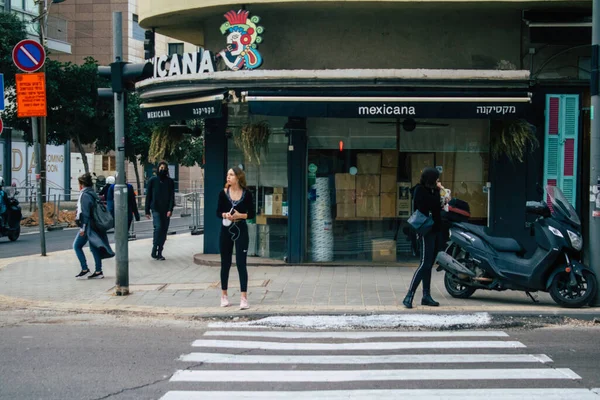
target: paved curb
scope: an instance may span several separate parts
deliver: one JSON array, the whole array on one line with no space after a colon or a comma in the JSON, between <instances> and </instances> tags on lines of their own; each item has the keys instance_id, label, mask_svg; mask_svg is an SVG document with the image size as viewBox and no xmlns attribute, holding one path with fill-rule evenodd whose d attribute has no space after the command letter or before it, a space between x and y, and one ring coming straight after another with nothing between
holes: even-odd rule
<instances>
[{"instance_id":1,"label":"paved curb","mask_svg":"<svg viewBox=\"0 0 600 400\"><path fill-rule=\"evenodd\" d=\"M524 310L509 310L502 307L444 307L436 309L416 307L410 310L398 307L376 307L361 310L351 306L333 308L327 307L305 307L299 306L277 307L265 307L254 310L240 310L236 307L229 307L226 312L220 307L170 307L148 306L112 305L95 305L64 302L37 301L5 296L0 296L0 304L6 309L25 308L30 310L75 312L94 312L99 313L156 316L168 316L177 318L194 319L212 318L223 319L230 319L236 317L252 319L284 315L362 315L385 314L417 314L450 315L485 312L492 316L528 318L561 317L590 321L600 317L600 310L596 309L570 310L564 312L560 310L535 307Z\"/></svg>"}]
</instances>

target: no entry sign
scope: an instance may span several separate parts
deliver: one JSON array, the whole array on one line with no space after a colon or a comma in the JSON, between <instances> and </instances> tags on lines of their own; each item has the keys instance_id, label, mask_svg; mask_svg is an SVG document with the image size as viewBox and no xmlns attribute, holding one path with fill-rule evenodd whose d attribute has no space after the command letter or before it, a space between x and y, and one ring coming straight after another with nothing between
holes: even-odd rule
<instances>
[{"instance_id":1,"label":"no entry sign","mask_svg":"<svg viewBox=\"0 0 600 400\"><path fill-rule=\"evenodd\" d=\"M44 48L38 43L32 40L27 39L21 41L14 47L12 55L14 64L21 70L25 72L34 72L40 69L44 64L46 56Z\"/></svg>"}]
</instances>

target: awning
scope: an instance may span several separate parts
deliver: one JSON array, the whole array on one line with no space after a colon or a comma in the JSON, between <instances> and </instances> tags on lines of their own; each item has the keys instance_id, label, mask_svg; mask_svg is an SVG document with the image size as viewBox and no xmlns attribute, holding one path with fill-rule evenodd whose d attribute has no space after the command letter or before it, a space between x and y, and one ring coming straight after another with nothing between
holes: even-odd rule
<instances>
[{"instance_id":1,"label":"awning","mask_svg":"<svg viewBox=\"0 0 600 400\"><path fill-rule=\"evenodd\" d=\"M531 102L531 93L509 91L487 92L433 92L425 93L417 91L405 93L361 92L357 91L341 93L337 91L326 92L260 91L251 91L244 94L249 106L250 113L259 115L305 117L346 118L447 118L470 119L511 119L525 116L528 112Z\"/></svg>"},{"instance_id":2,"label":"awning","mask_svg":"<svg viewBox=\"0 0 600 400\"><path fill-rule=\"evenodd\" d=\"M167 121L196 119L215 118L220 117L224 95L221 94L207 96L150 103L144 103L140 105L142 114L140 118L144 121L154 122Z\"/></svg>"}]
</instances>

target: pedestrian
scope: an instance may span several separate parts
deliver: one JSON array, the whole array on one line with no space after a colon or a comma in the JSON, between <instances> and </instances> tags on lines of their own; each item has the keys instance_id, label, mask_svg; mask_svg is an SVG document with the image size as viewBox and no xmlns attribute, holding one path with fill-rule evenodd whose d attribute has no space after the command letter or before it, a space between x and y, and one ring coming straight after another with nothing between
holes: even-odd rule
<instances>
[{"instance_id":1,"label":"pedestrian","mask_svg":"<svg viewBox=\"0 0 600 400\"><path fill-rule=\"evenodd\" d=\"M239 275L241 296L240 303L240 309L249 309L247 294L248 274L246 265L249 242L248 228L246 220L254 218L255 212L252 194L247 188L245 174L242 169L235 167L228 171L225 188L220 191L218 200L217 217L222 219L222 225L220 233L221 276L221 306L226 307L230 305L228 297L228 281L234 245L236 252L236 263Z\"/></svg>"},{"instance_id":2,"label":"pedestrian","mask_svg":"<svg viewBox=\"0 0 600 400\"><path fill-rule=\"evenodd\" d=\"M159 162L158 175L151 178L148 182L146 197L145 212L147 219L153 218L154 233L153 238L153 246L151 256L154 259L162 261L166 259L163 255L164 242L165 243L170 221L175 203L175 190L174 181L169 177L168 164L164 161Z\"/></svg>"},{"instance_id":3,"label":"pedestrian","mask_svg":"<svg viewBox=\"0 0 600 400\"><path fill-rule=\"evenodd\" d=\"M114 176L108 176L106 180L106 183L102 188L98 194L99 194L101 200L107 204L107 208L112 214L111 208L115 209L114 208L114 204L110 204L109 202L108 195L108 191L111 186L115 184L115 180Z\"/></svg>"},{"instance_id":4,"label":"pedestrian","mask_svg":"<svg viewBox=\"0 0 600 400\"><path fill-rule=\"evenodd\" d=\"M421 249L421 258L419 267L415 272L409 287L409 291L403 301L405 308L412 308L412 304L415 292L421 282L423 283L423 295L421 304L428 306L439 306L439 303L434 300L431 296L431 278L432 268L439 248L441 244L441 234L442 219L441 221L442 200L440 196L440 190L444 189L439 180L440 172L435 168L428 167L424 169L421 176L420 182L414 190L414 209L418 210L426 216L430 215L433 220L433 226L430 231L423 235L419 234Z\"/></svg>"},{"instance_id":5,"label":"pedestrian","mask_svg":"<svg viewBox=\"0 0 600 400\"><path fill-rule=\"evenodd\" d=\"M98 231L94 229L92 222L95 205L100 199L93 189L92 177L88 172L78 177L80 193L77 205L76 222L80 229L77 233L73 245L74 250L80 263L81 269L80 273L75 277L78 279L100 279L104 278L102 267L102 260L106 258L111 258L115 255L110 246L106 232ZM95 271L91 276L87 263L83 248L89 240L89 246L95 262Z\"/></svg>"},{"instance_id":6,"label":"pedestrian","mask_svg":"<svg viewBox=\"0 0 600 400\"><path fill-rule=\"evenodd\" d=\"M139 212L136 200L136 195L132 185L128 183L126 183L128 196L127 205L128 229L130 231L133 219L139 222L140 218ZM107 207L113 216L114 218L114 190L115 184L112 184L109 188L107 192ZM108 206L112 204L112 208Z\"/></svg>"}]
</instances>

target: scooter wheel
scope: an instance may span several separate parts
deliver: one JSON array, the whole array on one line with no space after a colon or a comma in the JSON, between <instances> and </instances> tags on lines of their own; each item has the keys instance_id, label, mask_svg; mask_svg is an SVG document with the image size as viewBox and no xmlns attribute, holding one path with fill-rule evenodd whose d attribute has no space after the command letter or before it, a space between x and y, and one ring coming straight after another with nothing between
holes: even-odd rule
<instances>
[{"instance_id":1,"label":"scooter wheel","mask_svg":"<svg viewBox=\"0 0 600 400\"><path fill-rule=\"evenodd\" d=\"M9 240L14 242L15 241L19 238L20 234L20 225L17 230L10 231L7 235L9 239Z\"/></svg>"},{"instance_id":2,"label":"scooter wheel","mask_svg":"<svg viewBox=\"0 0 600 400\"><path fill-rule=\"evenodd\" d=\"M594 298L597 288L596 278L584 270L583 277L576 275L577 283L574 287L570 283L570 277L568 273L564 272L557 274L554 278L549 289L549 294L556 303L565 308L580 308L590 303Z\"/></svg>"},{"instance_id":3,"label":"scooter wheel","mask_svg":"<svg viewBox=\"0 0 600 400\"><path fill-rule=\"evenodd\" d=\"M454 275L446 271L444 278L444 284L447 291L452 297L456 298L465 299L470 297L477 289L466 285Z\"/></svg>"}]
</instances>

